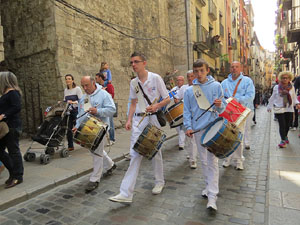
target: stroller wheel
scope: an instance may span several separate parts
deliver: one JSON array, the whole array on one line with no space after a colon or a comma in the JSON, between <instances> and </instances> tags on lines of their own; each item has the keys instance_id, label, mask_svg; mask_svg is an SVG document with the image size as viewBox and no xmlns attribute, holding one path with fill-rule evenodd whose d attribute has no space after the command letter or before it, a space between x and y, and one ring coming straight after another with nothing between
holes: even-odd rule
<instances>
[{"instance_id":1,"label":"stroller wheel","mask_svg":"<svg viewBox=\"0 0 300 225\"><path fill-rule=\"evenodd\" d=\"M50 156L47 154L41 154L40 157L40 163L45 165L49 163L50 161Z\"/></svg>"},{"instance_id":2,"label":"stroller wheel","mask_svg":"<svg viewBox=\"0 0 300 225\"><path fill-rule=\"evenodd\" d=\"M60 155L63 159L64 158L69 156L69 151L66 149L62 149L60 153Z\"/></svg>"},{"instance_id":3,"label":"stroller wheel","mask_svg":"<svg viewBox=\"0 0 300 225\"><path fill-rule=\"evenodd\" d=\"M24 155L24 160L30 162L31 162L35 161L36 157L35 153L26 152Z\"/></svg>"},{"instance_id":4,"label":"stroller wheel","mask_svg":"<svg viewBox=\"0 0 300 225\"><path fill-rule=\"evenodd\" d=\"M52 147L47 147L45 151L46 154L53 155L55 154L55 149Z\"/></svg>"}]
</instances>

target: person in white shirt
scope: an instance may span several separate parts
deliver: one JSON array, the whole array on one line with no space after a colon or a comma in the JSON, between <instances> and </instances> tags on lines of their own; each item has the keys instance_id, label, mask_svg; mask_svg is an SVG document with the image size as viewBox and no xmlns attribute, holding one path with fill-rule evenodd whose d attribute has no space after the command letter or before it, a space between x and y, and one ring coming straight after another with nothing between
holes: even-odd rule
<instances>
[{"instance_id":1,"label":"person in white shirt","mask_svg":"<svg viewBox=\"0 0 300 225\"><path fill-rule=\"evenodd\" d=\"M185 149L187 152L187 159L189 160L190 168L192 169L196 169L197 167L197 148L194 136L192 137L185 136ZM176 95L178 99L183 99L185 91L186 91L188 87L193 85L193 81L195 78L193 71L194 70L190 70L188 71L187 72L187 79L188 83L187 85L183 85L177 93L177 95Z\"/></svg>"},{"instance_id":2,"label":"person in white shirt","mask_svg":"<svg viewBox=\"0 0 300 225\"><path fill-rule=\"evenodd\" d=\"M158 110L169 103L170 99L165 85L161 77L157 74L150 72L145 69L147 63L144 55L135 51L131 56L131 60L130 63L133 69L133 71L137 73L137 77L130 82L130 95L131 103L128 118L125 127L128 130L132 129L130 144L130 152L131 158L129 167L122 181L119 194L115 196L110 197L109 200L114 202L131 203L133 198L133 194L139 170L143 156L134 150L133 147L146 126L150 123L159 128L161 127L155 114ZM152 190L152 194L157 194L161 193L164 187L165 181L164 182L163 167L162 152L158 151L154 158L153 156L152 162L155 178L155 185ZM142 93L141 87L152 103L150 106ZM160 97L164 98L161 102L155 103ZM150 115L146 114L144 113L150 113Z\"/></svg>"},{"instance_id":3,"label":"person in white shirt","mask_svg":"<svg viewBox=\"0 0 300 225\"><path fill-rule=\"evenodd\" d=\"M281 148L285 148L287 144L289 144L288 134L289 130L289 126L293 120L294 106L299 109L300 107L295 91L294 87L291 82L294 77L292 73L287 71L282 71L278 76L279 84L274 86L272 96L270 97L267 109L268 112L271 112L272 107L274 106L274 112L279 123L279 131L281 138L281 142L277 145Z\"/></svg>"},{"instance_id":4,"label":"person in white shirt","mask_svg":"<svg viewBox=\"0 0 300 225\"><path fill-rule=\"evenodd\" d=\"M181 88L182 90L181 92L185 93L184 92L188 86L189 85L184 85L184 77L182 76L177 76L176 80L177 86L175 86L172 90L171 88L171 92L174 91L177 93L175 94L177 95L173 96L175 104L182 100L184 96L178 96L178 93L180 93L180 95L182 95L180 92ZM184 150L185 137L185 133L182 126L178 126L175 128L178 134L178 139L179 151Z\"/></svg>"}]
</instances>

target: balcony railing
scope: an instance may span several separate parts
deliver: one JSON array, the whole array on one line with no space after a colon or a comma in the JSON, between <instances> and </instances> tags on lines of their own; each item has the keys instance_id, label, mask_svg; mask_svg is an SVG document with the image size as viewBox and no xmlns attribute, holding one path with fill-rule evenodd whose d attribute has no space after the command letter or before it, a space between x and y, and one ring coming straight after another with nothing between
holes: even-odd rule
<instances>
[{"instance_id":1,"label":"balcony railing","mask_svg":"<svg viewBox=\"0 0 300 225\"><path fill-rule=\"evenodd\" d=\"M208 0L209 15L213 21L217 20L217 8L214 2L212 1L214 0Z\"/></svg>"},{"instance_id":2,"label":"balcony railing","mask_svg":"<svg viewBox=\"0 0 300 225\"><path fill-rule=\"evenodd\" d=\"M300 42L299 39L300 41L300 5L293 7L291 11L291 20L289 22L288 38L288 42Z\"/></svg>"},{"instance_id":3,"label":"balcony railing","mask_svg":"<svg viewBox=\"0 0 300 225\"><path fill-rule=\"evenodd\" d=\"M197 51L206 50L209 48L209 33L201 24L197 29L197 40L194 45L194 49Z\"/></svg>"},{"instance_id":4,"label":"balcony railing","mask_svg":"<svg viewBox=\"0 0 300 225\"><path fill-rule=\"evenodd\" d=\"M223 37L224 37L225 32L224 31L224 27L221 23L220 25L220 36Z\"/></svg>"},{"instance_id":5,"label":"balcony railing","mask_svg":"<svg viewBox=\"0 0 300 225\"><path fill-rule=\"evenodd\" d=\"M237 43L236 39L232 38L231 37L228 41L228 48L234 50L238 49L237 48Z\"/></svg>"},{"instance_id":6,"label":"balcony railing","mask_svg":"<svg viewBox=\"0 0 300 225\"><path fill-rule=\"evenodd\" d=\"M198 0L198 1L202 7L206 6L206 4L207 0Z\"/></svg>"},{"instance_id":7,"label":"balcony railing","mask_svg":"<svg viewBox=\"0 0 300 225\"><path fill-rule=\"evenodd\" d=\"M221 47L220 43L218 39L215 38L218 36L216 36L208 38L210 39L209 44L210 42L209 49L209 50L207 54L211 57L214 58L220 57L221 55Z\"/></svg>"}]
</instances>

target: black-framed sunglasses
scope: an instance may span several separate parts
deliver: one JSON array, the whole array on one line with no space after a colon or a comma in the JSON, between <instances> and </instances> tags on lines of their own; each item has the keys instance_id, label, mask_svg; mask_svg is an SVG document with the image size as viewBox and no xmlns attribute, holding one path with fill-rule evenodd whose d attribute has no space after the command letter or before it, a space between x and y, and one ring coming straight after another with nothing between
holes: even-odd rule
<instances>
[{"instance_id":1,"label":"black-framed sunglasses","mask_svg":"<svg viewBox=\"0 0 300 225\"><path fill-rule=\"evenodd\" d=\"M137 64L141 62L145 62L144 61L134 60L135 61L130 61L130 65Z\"/></svg>"}]
</instances>

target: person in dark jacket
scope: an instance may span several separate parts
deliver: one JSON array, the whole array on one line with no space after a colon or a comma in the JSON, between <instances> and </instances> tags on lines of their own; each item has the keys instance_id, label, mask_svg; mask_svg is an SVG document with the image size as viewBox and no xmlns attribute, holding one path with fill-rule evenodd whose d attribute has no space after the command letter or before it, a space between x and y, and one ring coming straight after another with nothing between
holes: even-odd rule
<instances>
[{"instance_id":1,"label":"person in dark jacket","mask_svg":"<svg viewBox=\"0 0 300 225\"><path fill-rule=\"evenodd\" d=\"M2 138L0 140L0 161L2 162L9 172L9 178L5 182L6 185L5 188L10 188L15 186L23 182L23 175L24 171L22 157L19 146L19 138L21 131L21 120L20 116L21 106L21 93L16 76L11 72L0 72L0 122L3 121L6 123L9 129L8 133Z\"/></svg>"}]
</instances>

